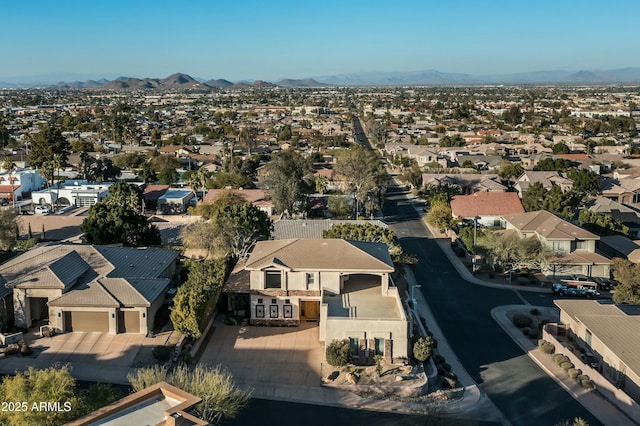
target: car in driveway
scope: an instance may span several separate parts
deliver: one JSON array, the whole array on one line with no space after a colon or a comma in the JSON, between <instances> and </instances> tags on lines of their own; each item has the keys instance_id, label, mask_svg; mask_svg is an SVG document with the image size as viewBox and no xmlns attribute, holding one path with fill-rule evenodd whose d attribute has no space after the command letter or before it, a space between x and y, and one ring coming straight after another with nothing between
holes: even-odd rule
<instances>
[{"instance_id":1,"label":"car in driveway","mask_svg":"<svg viewBox=\"0 0 640 426\"><path fill-rule=\"evenodd\" d=\"M553 283L552 288L553 293L559 296L570 296L579 297L596 298L600 296L600 292L597 289L595 283L584 283L578 284L567 282L562 282L558 283Z\"/></svg>"},{"instance_id":2,"label":"car in driveway","mask_svg":"<svg viewBox=\"0 0 640 426\"><path fill-rule=\"evenodd\" d=\"M593 279L596 282L598 290L606 291L610 291L614 288L615 284L613 280L605 278L597 277Z\"/></svg>"},{"instance_id":3,"label":"car in driveway","mask_svg":"<svg viewBox=\"0 0 640 426\"><path fill-rule=\"evenodd\" d=\"M51 209L47 206L36 206L34 210L34 213L37 214L47 214L51 213Z\"/></svg>"}]
</instances>

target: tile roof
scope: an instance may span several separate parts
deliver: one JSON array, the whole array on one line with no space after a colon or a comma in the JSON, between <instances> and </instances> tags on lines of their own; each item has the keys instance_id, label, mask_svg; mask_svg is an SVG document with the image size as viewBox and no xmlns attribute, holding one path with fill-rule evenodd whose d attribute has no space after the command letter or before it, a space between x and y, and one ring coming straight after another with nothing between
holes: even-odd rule
<instances>
[{"instance_id":1,"label":"tile roof","mask_svg":"<svg viewBox=\"0 0 640 426\"><path fill-rule=\"evenodd\" d=\"M265 191L258 189L243 189L233 190L217 189L213 189L208 191L204 199L204 203L210 203L214 201L217 197L226 191L230 191L235 193L241 196L248 202L252 203L269 201L271 203L267 198Z\"/></svg>"},{"instance_id":2,"label":"tile roof","mask_svg":"<svg viewBox=\"0 0 640 426\"><path fill-rule=\"evenodd\" d=\"M127 278L157 278L179 255L178 251L152 247L140 248L125 247L95 246L97 251L105 257L113 265L113 269L105 276L112 278L124 277Z\"/></svg>"},{"instance_id":3,"label":"tile roof","mask_svg":"<svg viewBox=\"0 0 640 426\"><path fill-rule=\"evenodd\" d=\"M50 244L37 247L0 265L0 296L11 294L11 289L6 289L5 284L21 288L57 288L68 292L56 301L56 305L61 306L65 303L86 306L99 306L104 302L108 306L148 306L162 294L170 282L169 278L160 278L167 268L180 255L177 251L158 248L137 248L81 245L77 244Z\"/></svg>"},{"instance_id":4,"label":"tile roof","mask_svg":"<svg viewBox=\"0 0 640 426\"><path fill-rule=\"evenodd\" d=\"M554 300L555 304L568 315L582 323L596 338L602 342L631 370L636 374L640 374L640 335L638 331L640 327L640 307L636 305L616 305L607 301L591 300Z\"/></svg>"},{"instance_id":5,"label":"tile roof","mask_svg":"<svg viewBox=\"0 0 640 426\"><path fill-rule=\"evenodd\" d=\"M508 214L516 214L525 212L517 192L486 192L482 191L469 195L458 195L453 197L451 201L451 206L453 217L473 218L477 216L500 216Z\"/></svg>"},{"instance_id":6,"label":"tile roof","mask_svg":"<svg viewBox=\"0 0 640 426\"><path fill-rule=\"evenodd\" d=\"M58 298L48 302L48 306L80 306L103 307L119 307L121 306L117 299L105 289L103 285L98 280L87 284L83 284Z\"/></svg>"},{"instance_id":7,"label":"tile roof","mask_svg":"<svg viewBox=\"0 0 640 426\"><path fill-rule=\"evenodd\" d=\"M324 231L329 229L335 225L346 224L365 225L370 224L384 228L388 228L387 224L379 220L335 220L329 219L313 220L281 219L273 223L273 231L272 235L274 240L278 240L298 238L311 239L322 239Z\"/></svg>"},{"instance_id":8,"label":"tile roof","mask_svg":"<svg viewBox=\"0 0 640 426\"><path fill-rule=\"evenodd\" d=\"M321 270L338 271L393 272L394 266L389 254L387 245L382 243L357 242L338 239L290 239L284 240L258 241L246 263L245 268L249 270L258 270L276 264L284 266L294 270Z\"/></svg>"},{"instance_id":9,"label":"tile roof","mask_svg":"<svg viewBox=\"0 0 640 426\"><path fill-rule=\"evenodd\" d=\"M432 184L438 186L446 184L456 184L473 192L482 191L504 191L508 189L499 182L499 176L496 174L479 174L475 173L461 174L430 174L426 173L422 175L423 181L423 187Z\"/></svg>"},{"instance_id":10,"label":"tile roof","mask_svg":"<svg viewBox=\"0 0 640 426\"><path fill-rule=\"evenodd\" d=\"M572 224L545 210L536 211L518 214L504 215L503 218L521 232L534 232L548 240L561 240L590 239L599 240L598 236L578 226Z\"/></svg>"}]
</instances>

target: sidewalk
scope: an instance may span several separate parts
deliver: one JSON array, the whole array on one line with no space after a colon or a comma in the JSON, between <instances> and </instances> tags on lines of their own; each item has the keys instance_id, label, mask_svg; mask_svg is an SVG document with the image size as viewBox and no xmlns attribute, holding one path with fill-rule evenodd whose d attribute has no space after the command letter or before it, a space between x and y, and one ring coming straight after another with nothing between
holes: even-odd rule
<instances>
[{"instance_id":1,"label":"sidewalk","mask_svg":"<svg viewBox=\"0 0 640 426\"><path fill-rule=\"evenodd\" d=\"M582 405L605 425L610 426L616 425L623 426L640 424L629 418L596 391L588 391L584 389L574 380L569 377L564 370L553 363L551 356L542 353L532 341L523 334L509 319L507 315L509 311L518 310L531 310L533 306L511 305L495 307L491 312L493 318L528 355L537 365ZM536 307L539 311L551 313L554 317L558 315L556 308L542 307Z\"/></svg>"}]
</instances>

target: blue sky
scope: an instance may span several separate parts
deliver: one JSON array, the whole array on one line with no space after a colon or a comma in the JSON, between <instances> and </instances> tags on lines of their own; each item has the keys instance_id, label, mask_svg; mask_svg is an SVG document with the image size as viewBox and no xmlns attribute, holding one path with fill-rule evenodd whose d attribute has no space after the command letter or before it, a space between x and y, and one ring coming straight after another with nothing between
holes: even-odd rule
<instances>
[{"instance_id":1,"label":"blue sky","mask_svg":"<svg viewBox=\"0 0 640 426\"><path fill-rule=\"evenodd\" d=\"M0 6L0 77L34 75L61 72L98 75L134 75L142 77L165 77L175 72L183 72L201 78L224 78L229 80L299 78L368 71L414 71L430 69L476 74L547 70L609 69L640 66L640 2L633 0L594 1L590 0L512 0L332 1L321 2L264 0L206 1L85 0L81 1L51 0L3 0Z\"/></svg>"}]
</instances>

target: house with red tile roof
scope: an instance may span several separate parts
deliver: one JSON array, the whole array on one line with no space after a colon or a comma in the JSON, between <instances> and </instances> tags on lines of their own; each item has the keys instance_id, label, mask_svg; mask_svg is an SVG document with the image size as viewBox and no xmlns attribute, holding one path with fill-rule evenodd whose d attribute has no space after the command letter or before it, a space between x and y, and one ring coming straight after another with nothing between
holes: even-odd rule
<instances>
[{"instance_id":1,"label":"house with red tile roof","mask_svg":"<svg viewBox=\"0 0 640 426\"><path fill-rule=\"evenodd\" d=\"M478 224L487 227L504 227L505 224L502 216L510 214L517 214L525 212L517 193L513 192L478 192L468 195L457 195L452 198L451 203L452 215L457 218L470 219L478 218Z\"/></svg>"}]
</instances>

